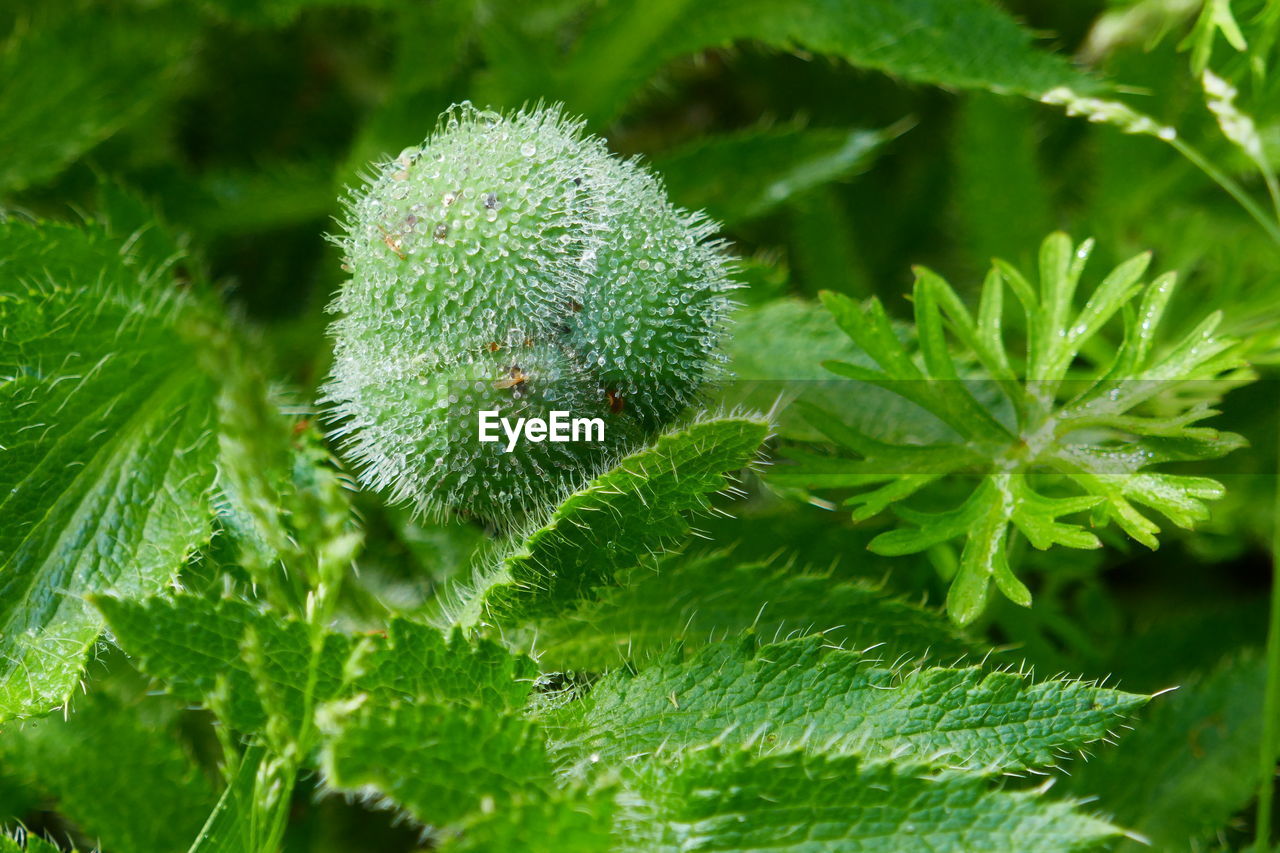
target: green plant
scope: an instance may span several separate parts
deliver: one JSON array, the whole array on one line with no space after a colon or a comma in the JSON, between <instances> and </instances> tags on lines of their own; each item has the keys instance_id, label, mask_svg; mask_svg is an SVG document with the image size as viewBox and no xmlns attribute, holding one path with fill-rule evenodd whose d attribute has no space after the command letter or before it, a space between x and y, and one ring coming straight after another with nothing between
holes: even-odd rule
<instances>
[{"instance_id":1,"label":"green plant","mask_svg":"<svg viewBox=\"0 0 1280 853\"><path fill-rule=\"evenodd\" d=\"M341 853L682 851L1271 850L1280 717L1280 585L1274 583L1278 332L1280 5L1272 0L1162 0L1079 5L1026 0L527 0L13 1L0 8L0 853ZM531 420L559 412L603 426L603 441L540 442L528 431L480 441L481 412Z\"/></svg>"},{"instance_id":2,"label":"green plant","mask_svg":"<svg viewBox=\"0 0 1280 853\"><path fill-rule=\"evenodd\" d=\"M1170 273L1142 283L1151 255L1137 255L1108 274L1077 310L1075 296L1093 245L1089 240L1077 247L1061 232L1041 244L1038 288L1008 263L997 262L983 284L976 318L942 277L918 267L914 289L915 335L911 345L902 343L878 299L861 306L839 293L822 296L838 324L877 368L835 360L825 366L837 375L886 388L933 416L948 432L946 439L927 442L883 441L812 407L808 419L836 445L858 457L829 458L793 451L797 463L775 476L783 484L860 489L844 501L859 522L893 507L905 526L876 536L867 547L883 555L911 554L963 539L946 603L953 618L964 625L982 615L991 583L1015 603L1031 606L1031 592L1013 573L1008 558L1010 527L1016 528L1034 547L1101 548L1102 540L1078 522L1060 519L1088 512L1094 527L1114 523L1131 537L1154 550L1159 528L1138 506L1157 511L1182 528L1208 519L1207 501L1222 497L1224 487L1214 479L1147 470L1166 463L1219 458L1244 444L1242 437L1196 424L1218 413L1209 406L1236 381L1248 376L1234 340L1218 333L1222 315L1210 315L1176 341L1166 343L1158 337L1177 277ZM946 477L966 473L979 475L973 490L957 507L925 513L900 503ZM1016 351L1008 344L1004 307L1006 287L1022 306L1025 347ZM1100 332L1119 315L1123 331L1115 345L1099 339Z\"/></svg>"}]
</instances>

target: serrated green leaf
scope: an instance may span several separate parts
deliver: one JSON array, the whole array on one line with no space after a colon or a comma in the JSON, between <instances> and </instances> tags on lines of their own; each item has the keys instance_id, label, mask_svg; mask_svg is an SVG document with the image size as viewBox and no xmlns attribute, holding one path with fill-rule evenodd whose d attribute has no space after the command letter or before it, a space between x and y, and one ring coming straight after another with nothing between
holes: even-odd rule
<instances>
[{"instance_id":1,"label":"serrated green leaf","mask_svg":"<svg viewBox=\"0 0 1280 853\"><path fill-rule=\"evenodd\" d=\"M211 601L190 594L130 602L108 597L94 598L116 640L144 671L187 700L211 705L231 727L243 732L262 731L272 709L296 731L302 724L311 646L306 626L237 599ZM516 709L525 705L537 670L531 661L487 640L468 641L457 635L446 638L438 629L401 619L392 619L385 633L356 637L334 633L325 633L310 705L367 692L382 700L398 697L449 697L494 708Z\"/></svg>"},{"instance_id":2,"label":"serrated green leaf","mask_svg":"<svg viewBox=\"0 0 1280 853\"><path fill-rule=\"evenodd\" d=\"M354 664L353 688L379 696L430 697L512 712L525 708L539 670L530 658L512 653L497 643L487 639L467 640L457 630L447 637L433 627L397 618L389 623L385 637L370 637Z\"/></svg>"},{"instance_id":3,"label":"serrated green leaf","mask_svg":"<svg viewBox=\"0 0 1280 853\"><path fill-rule=\"evenodd\" d=\"M105 618L115 640L150 676L162 680L172 692L190 701L209 703L231 728L243 732L260 732L269 721L263 691L271 708L283 714L294 732L300 728L307 703L306 678L312 656L308 627L237 599L210 601L190 594L167 598L154 597L139 601L105 596L92 599ZM348 681L347 664L353 653L354 641L344 635L328 634L325 638L312 699L316 702L332 699ZM246 655L246 635L253 631L253 654Z\"/></svg>"},{"instance_id":4,"label":"serrated green leaf","mask_svg":"<svg viewBox=\"0 0 1280 853\"><path fill-rule=\"evenodd\" d=\"M638 786L644 798L629 809L624 825L627 838L621 849L632 851L771 851L789 853L828 850L852 853L888 853L910 849L960 853L978 850L1080 851L1094 849L1121 833L1116 827L1078 811L1070 802L1044 802L1039 792L992 790L981 778L963 775L927 775L922 769L867 762L852 756L831 757L793 753L758 754L752 751L709 749L689 752L676 763L653 762L643 769Z\"/></svg>"},{"instance_id":5,"label":"serrated green leaf","mask_svg":"<svg viewBox=\"0 0 1280 853\"><path fill-rule=\"evenodd\" d=\"M493 811L472 817L463 831L444 839L439 849L447 853L489 853L493 851L519 850L523 853L596 853L614 849L614 789L573 786L556 790L545 796L497 804Z\"/></svg>"},{"instance_id":6,"label":"serrated green leaf","mask_svg":"<svg viewBox=\"0 0 1280 853\"><path fill-rule=\"evenodd\" d=\"M364 541L351 508L346 482L315 426L307 420L286 417L281 413L282 403L269 391L267 381L232 332L212 327L204 331L202 363L208 373L222 377L217 398L219 421L219 517L240 547L243 567L253 577L259 595L287 614L305 614L309 595L318 587L333 584L350 566Z\"/></svg>"},{"instance_id":7,"label":"serrated green leaf","mask_svg":"<svg viewBox=\"0 0 1280 853\"><path fill-rule=\"evenodd\" d=\"M769 431L769 422L760 418L708 418L660 436L654 444L627 457L579 491L568 497L541 527L526 537L516 550L475 583L473 589L458 594L462 603L452 609L452 621L466 627L497 620L544 617L561 612L582 600L593 600L620 570L632 568L650 555L684 540L690 530L687 515L708 510L709 495L727 487L727 475L752 463Z\"/></svg>"},{"instance_id":8,"label":"serrated green leaf","mask_svg":"<svg viewBox=\"0 0 1280 853\"><path fill-rule=\"evenodd\" d=\"M1033 684L1029 678L1009 672L987 672L978 667L905 669L874 655L832 648L821 635L756 647L754 641L715 644L683 661L678 655L654 663L635 675L623 669L607 676L580 701L549 717L558 733L557 751L563 760L613 764L655 752L668 753L710 742L774 751L808 748L829 756L853 754L869 758L891 758L940 767L1012 771L1052 765L1066 752L1104 738L1112 727L1146 702L1146 698L1075 681L1051 680Z\"/></svg>"},{"instance_id":9,"label":"serrated green leaf","mask_svg":"<svg viewBox=\"0 0 1280 853\"><path fill-rule=\"evenodd\" d=\"M398 700L388 704L357 701L324 707L320 714L320 727L328 735L321 754L321 767L330 786L351 791L373 786L425 824L439 826L459 823L474 812L490 810L513 801L542 798L552 776L540 728L522 716L464 703Z\"/></svg>"},{"instance_id":10,"label":"serrated green leaf","mask_svg":"<svg viewBox=\"0 0 1280 853\"><path fill-rule=\"evenodd\" d=\"M811 52L835 56L857 66L883 71L908 80L957 88L975 88L1034 96L1059 86L1093 89L1097 86L1058 57L1034 49L1030 35L994 6L977 0L878 0L851 5L837 0L808 0L800 4L770 0L692 3L687 0L665 0L659 3L613 3L596 14L558 75L556 97L563 97L570 108L596 119L610 119L625 105L630 94L665 63L679 56L749 38L782 49L802 48ZM514 73L504 78L509 88L525 97L544 93L526 92Z\"/></svg>"},{"instance_id":11,"label":"serrated green leaf","mask_svg":"<svg viewBox=\"0 0 1280 853\"><path fill-rule=\"evenodd\" d=\"M96 216L105 231L121 244L122 260L132 268L141 270L145 277L156 279L162 274L174 278L177 286L186 285L192 270L179 271L176 267L181 262L192 260L187 236L171 227L152 203L132 188L105 176L99 176L96 194Z\"/></svg>"},{"instance_id":12,"label":"serrated green leaf","mask_svg":"<svg viewBox=\"0 0 1280 853\"><path fill-rule=\"evenodd\" d=\"M0 176L0 194L10 193L48 180L89 149L139 117L173 87L191 30L189 20L165 7L109 9L87 1L55 4L20 22L0 48Z\"/></svg>"},{"instance_id":13,"label":"serrated green leaf","mask_svg":"<svg viewBox=\"0 0 1280 853\"><path fill-rule=\"evenodd\" d=\"M163 284L100 229L8 223L0 224L0 507L6 519L0 535L0 719L41 713L63 702L75 686L86 653L101 631L101 622L82 596L108 592L128 596L152 594L165 586L189 552L208 535L207 495L214 475L213 383L193 367L196 348L184 334L193 309L187 300Z\"/></svg>"},{"instance_id":14,"label":"serrated green leaf","mask_svg":"<svg viewBox=\"0 0 1280 853\"><path fill-rule=\"evenodd\" d=\"M125 702L99 690L80 700L68 718L48 717L9 727L0 735L0 764L17 771L32 787L56 798L58 810L90 837L98 839L108 849L182 853L186 851L205 814L214 806L215 796L211 784L179 743L177 722L173 709L146 702Z\"/></svg>"},{"instance_id":15,"label":"serrated green leaf","mask_svg":"<svg viewBox=\"0 0 1280 853\"><path fill-rule=\"evenodd\" d=\"M898 598L879 584L843 578L835 572L800 571L788 566L738 562L730 551L696 556L677 555L660 561L656 568L640 567L628 572L618 587L558 619L541 622L536 626L540 664L550 670L605 670L626 662L645 662L679 641L689 650L751 630L764 639L822 630L829 643L857 649L876 646L876 655L892 660L929 654L930 659L949 662L980 653L981 645L963 638L941 613Z\"/></svg>"}]
</instances>

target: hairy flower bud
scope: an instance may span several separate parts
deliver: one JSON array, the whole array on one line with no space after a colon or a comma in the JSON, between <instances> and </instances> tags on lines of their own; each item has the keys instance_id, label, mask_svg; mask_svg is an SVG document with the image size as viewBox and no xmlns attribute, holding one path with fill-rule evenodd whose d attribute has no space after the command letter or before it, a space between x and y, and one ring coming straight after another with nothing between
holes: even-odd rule
<instances>
[{"instance_id":1,"label":"hairy flower bud","mask_svg":"<svg viewBox=\"0 0 1280 853\"><path fill-rule=\"evenodd\" d=\"M635 163L614 158L600 139L584 136L582 126L547 108L505 116L462 106L451 109L428 141L379 166L366 186L351 195L344 233L338 238L350 276L334 303L335 364L324 394L364 482L429 512L457 508L499 521L512 519L559 496L669 422L691 403L722 361L716 349L731 290L722 245L712 239L715 223L671 205L656 177ZM485 443L478 440L479 413L496 410L507 419L545 417L556 410L605 421L604 441Z\"/></svg>"}]
</instances>

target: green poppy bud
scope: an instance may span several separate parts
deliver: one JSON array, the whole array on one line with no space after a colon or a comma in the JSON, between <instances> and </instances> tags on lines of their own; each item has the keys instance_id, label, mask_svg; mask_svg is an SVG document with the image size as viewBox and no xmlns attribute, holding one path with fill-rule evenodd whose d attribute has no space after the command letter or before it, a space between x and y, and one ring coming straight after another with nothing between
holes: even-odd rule
<instances>
[{"instance_id":1,"label":"green poppy bud","mask_svg":"<svg viewBox=\"0 0 1280 853\"><path fill-rule=\"evenodd\" d=\"M451 109L428 141L377 167L369 183L350 197L344 231L338 238L350 275L333 304L334 370L323 392L363 482L425 511L462 510L499 522L510 522L566 493L675 418L721 368L718 341L730 302L726 252L712 237L715 224L670 204L657 178L636 163L612 157L603 143L552 108L502 115L462 106ZM572 421L602 419L604 439L481 441L480 415L495 411L509 422L545 420L562 411Z\"/></svg>"}]
</instances>

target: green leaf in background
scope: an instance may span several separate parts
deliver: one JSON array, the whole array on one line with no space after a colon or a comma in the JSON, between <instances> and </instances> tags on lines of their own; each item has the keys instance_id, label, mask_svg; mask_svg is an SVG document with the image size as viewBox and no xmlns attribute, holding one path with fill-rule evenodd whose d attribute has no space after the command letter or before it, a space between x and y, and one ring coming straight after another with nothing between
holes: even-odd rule
<instances>
[{"instance_id":1,"label":"green leaf in background","mask_svg":"<svg viewBox=\"0 0 1280 853\"><path fill-rule=\"evenodd\" d=\"M334 166L330 162L318 160L300 160L258 165L254 168L208 170L174 194L170 204L174 213L207 241L214 236L252 234L301 223L322 222L336 210Z\"/></svg>"},{"instance_id":2,"label":"green leaf in background","mask_svg":"<svg viewBox=\"0 0 1280 853\"><path fill-rule=\"evenodd\" d=\"M727 488L727 475L753 463L770 429L765 418L723 417L703 419L659 437L654 444L620 460L617 465L565 500L544 525L526 537L516 550L467 589L455 593L458 604L451 608L452 622L467 627L498 620L555 615L581 600L591 600L623 569L630 569L653 554L684 539L690 531L688 514L708 511L710 494Z\"/></svg>"},{"instance_id":3,"label":"green leaf in background","mask_svg":"<svg viewBox=\"0 0 1280 853\"><path fill-rule=\"evenodd\" d=\"M1107 750L1075 771L1067 787L1077 795L1097 797L1101 807L1150 841L1150 847L1130 842L1124 849L1173 851L1203 849L1196 842L1210 842L1215 833L1248 803L1255 791L1254 770L1257 764L1262 725L1259 713L1265 680L1265 662L1255 654L1234 655L1210 671L1196 674L1175 690L1157 698L1134 732L1126 734L1115 749Z\"/></svg>"},{"instance_id":4,"label":"green leaf in background","mask_svg":"<svg viewBox=\"0 0 1280 853\"><path fill-rule=\"evenodd\" d=\"M982 0L865 0L854 5L840 0L729 0L638 2L631 0L601 7L557 76L558 92L571 110L604 121L620 112L635 89L672 58L750 38L781 49L801 48L916 82L1036 96L1060 85L1087 92L1098 86L1060 57L1033 48L1030 34L995 6ZM524 92L514 69L503 69L500 56L490 56L508 89L527 97L547 93Z\"/></svg>"},{"instance_id":5,"label":"green leaf in background","mask_svg":"<svg viewBox=\"0 0 1280 853\"><path fill-rule=\"evenodd\" d=\"M956 433L930 412L893 391L866 384L860 385L856 394L849 394L849 382L834 378L813 354L871 368L876 363L843 332L829 311L816 302L787 297L737 311L726 347L736 381L723 392L729 404L776 408L777 433L786 439L812 441L826 438L794 404L796 400L839 416L840 420L880 440L915 444L957 439Z\"/></svg>"},{"instance_id":6,"label":"green leaf in background","mask_svg":"<svg viewBox=\"0 0 1280 853\"><path fill-rule=\"evenodd\" d=\"M54 717L27 721L0 734L0 765L13 769L33 787L56 799L58 810L73 821L87 835L111 850L174 853L185 852L215 801L212 785L179 741L176 707L148 699L126 701L99 691L76 702L74 711L65 719Z\"/></svg>"},{"instance_id":7,"label":"green leaf in background","mask_svg":"<svg viewBox=\"0 0 1280 853\"><path fill-rule=\"evenodd\" d=\"M1031 105L985 93L968 93L961 108L957 132L951 140L956 171L957 191L955 219L972 250L973 261L984 265L997 256L1022 265L1034 261L1035 246L1053 224L1048 186L1038 161L1038 146Z\"/></svg>"},{"instance_id":8,"label":"green leaf in background","mask_svg":"<svg viewBox=\"0 0 1280 853\"><path fill-rule=\"evenodd\" d=\"M932 776L922 769L861 760L853 756L832 757L791 752L761 755L752 750L710 748L688 752L677 761L648 763L637 785L642 797L625 815L626 839L620 850L653 853L673 851L775 851L779 853L837 850L853 853L892 853L912 849L952 853L1022 850L1050 853L1094 849L1121 834L1115 826L1078 811L1071 803L1043 801L1037 791L995 791L981 777L945 773Z\"/></svg>"},{"instance_id":9,"label":"green leaf in background","mask_svg":"<svg viewBox=\"0 0 1280 853\"><path fill-rule=\"evenodd\" d=\"M841 186L827 185L796 199L788 211L788 231L789 245L787 257L796 282L805 292L816 292L822 289L832 289L852 294L865 295L874 291L864 250L856 236L860 230L855 224ZM832 239L832 235L849 235L843 239Z\"/></svg>"},{"instance_id":10,"label":"green leaf in background","mask_svg":"<svg viewBox=\"0 0 1280 853\"><path fill-rule=\"evenodd\" d=\"M213 384L196 368L195 347L185 337L192 310L190 302L155 270L142 268L122 244L95 226L80 228L0 222L0 509L6 519L0 537L0 720L42 713L63 703L77 684L84 657L102 629L99 617L84 601L85 595L109 592L127 597L157 593L170 581L189 552L209 535L207 496L214 477Z\"/></svg>"},{"instance_id":11,"label":"green leaf in background","mask_svg":"<svg viewBox=\"0 0 1280 853\"><path fill-rule=\"evenodd\" d=\"M0 186L0 194L7 194L51 179L76 158L123 127L140 118L173 88L192 33L191 21L176 13L176 8L131 9L126 3L111 8L99 3L68 1L48 3L32 14L19 13L15 27L0 44Z\"/></svg>"},{"instance_id":12,"label":"green leaf in background","mask_svg":"<svg viewBox=\"0 0 1280 853\"><path fill-rule=\"evenodd\" d=\"M348 484L318 431L307 419L286 417L243 341L228 329L204 329L201 364L209 374L221 377L217 403L219 419L219 521L240 547L241 562L259 588L261 596L279 608L281 613L300 614L306 610L309 591L348 570L363 541L352 513Z\"/></svg>"},{"instance_id":13,"label":"green leaf in background","mask_svg":"<svg viewBox=\"0 0 1280 853\"><path fill-rule=\"evenodd\" d=\"M964 638L941 612L903 600L880 584L857 578L847 579L834 571L802 570L790 565L742 562L731 551L706 554L668 556L653 567L643 565L623 574L617 587L557 619L540 621L536 626L539 661L547 669L606 670L624 663L644 662L667 650L676 640L688 651L751 630L765 640L821 631L828 643L854 649L875 648L875 656L891 661L903 657L948 662L981 655L981 645Z\"/></svg>"},{"instance_id":14,"label":"green leaf in background","mask_svg":"<svg viewBox=\"0 0 1280 853\"><path fill-rule=\"evenodd\" d=\"M726 225L756 218L815 188L850 176L868 168L883 146L900 134L904 128L896 127L883 130L849 130L786 128L744 130L732 135L707 137L655 158L653 166L662 177L674 202L684 207L703 211Z\"/></svg>"},{"instance_id":15,"label":"green leaf in background","mask_svg":"<svg viewBox=\"0 0 1280 853\"><path fill-rule=\"evenodd\" d=\"M1013 771L1054 765L1064 754L1100 740L1146 702L1146 698L1077 681L1051 680L1038 683L1015 673L933 667L922 668L830 646L821 634L759 647L754 638L716 644L684 660L678 652L635 673L618 669L551 722L566 738L556 745L558 752L613 764L656 751L676 753L702 743L750 746L766 752L809 747L828 756L851 754L946 768Z\"/></svg>"}]
</instances>

